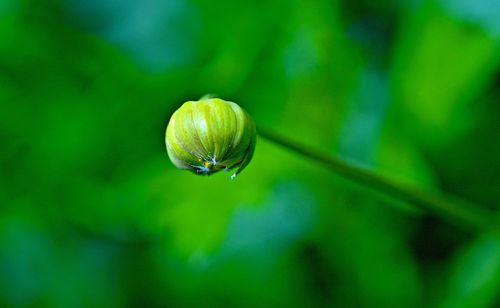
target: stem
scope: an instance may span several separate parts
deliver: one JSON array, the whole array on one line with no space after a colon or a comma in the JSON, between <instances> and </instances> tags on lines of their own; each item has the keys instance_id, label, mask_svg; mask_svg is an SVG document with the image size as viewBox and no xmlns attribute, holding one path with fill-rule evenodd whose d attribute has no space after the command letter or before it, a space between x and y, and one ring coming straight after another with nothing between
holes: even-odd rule
<instances>
[{"instance_id":1,"label":"stem","mask_svg":"<svg viewBox=\"0 0 500 308\"><path fill-rule=\"evenodd\" d=\"M447 196L440 194L423 191L417 188L403 185L371 171L354 166L320 151L315 150L268 130L258 128L258 132L261 137L267 140L323 165L327 168L348 179L381 192L396 199L413 204L425 210L464 226L480 231L491 231L500 232L500 225L494 213L490 213L482 206L469 203L452 196Z\"/></svg>"}]
</instances>

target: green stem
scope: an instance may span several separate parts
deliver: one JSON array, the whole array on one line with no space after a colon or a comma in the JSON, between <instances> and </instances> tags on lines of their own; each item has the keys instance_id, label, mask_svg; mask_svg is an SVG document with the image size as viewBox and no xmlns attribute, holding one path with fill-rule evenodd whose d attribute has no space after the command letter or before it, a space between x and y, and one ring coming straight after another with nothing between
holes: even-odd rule
<instances>
[{"instance_id":1,"label":"green stem","mask_svg":"<svg viewBox=\"0 0 500 308\"><path fill-rule=\"evenodd\" d=\"M461 226L468 227L481 231L491 231L500 232L500 225L498 219L493 213L489 213L484 207L466 202L455 197L442 194L434 193L423 191L415 187L406 186L395 182L383 176L368 170L353 166L339 159L333 157L325 153L313 149L268 130L258 128L258 132L261 137L269 141L319 163L325 167L348 179L386 194L387 195L405 202L410 203L439 216L443 218L460 224Z\"/></svg>"}]
</instances>

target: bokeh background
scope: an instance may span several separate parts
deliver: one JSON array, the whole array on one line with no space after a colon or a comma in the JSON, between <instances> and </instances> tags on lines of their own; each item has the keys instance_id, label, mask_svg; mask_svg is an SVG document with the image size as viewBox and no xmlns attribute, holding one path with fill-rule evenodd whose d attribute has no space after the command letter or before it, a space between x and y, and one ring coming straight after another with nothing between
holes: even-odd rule
<instances>
[{"instance_id":1,"label":"bokeh background","mask_svg":"<svg viewBox=\"0 0 500 308\"><path fill-rule=\"evenodd\" d=\"M232 182L228 172L204 177L175 169L167 158L163 133L171 113L182 103L212 93L241 104L261 126L404 183L430 190L445 191L498 213L500 194L500 0L356 0L211 1L207 0L0 0L0 307L494 307L500 304L500 239L490 234L479 234L341 178L317 164L259 138L253 162Z\"/></svg>"}]
</instances>

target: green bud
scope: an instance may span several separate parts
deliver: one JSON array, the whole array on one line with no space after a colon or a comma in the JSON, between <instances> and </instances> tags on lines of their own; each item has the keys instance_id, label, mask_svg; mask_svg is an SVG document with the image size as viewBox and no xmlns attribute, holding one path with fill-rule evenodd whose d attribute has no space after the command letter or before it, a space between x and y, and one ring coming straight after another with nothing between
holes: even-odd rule
<instances>
[{"instance_id":1,"label":"green bud","mask_svg":"<svg viewBox=\"0 0 500 308\"><path fill-rule=\"evenodd\" d=\"M247 113L235 103L216 98L203 98L198 101L188 101L175 111L168 124L166 131L166 145L168 154L172 162L177 168L190 170L198 174L209 175L221 170L229 170L237 168L231 178L233 178L247 166L253 155L256 139L256 129L253 121Z\"/></svg>"}]
</instances>

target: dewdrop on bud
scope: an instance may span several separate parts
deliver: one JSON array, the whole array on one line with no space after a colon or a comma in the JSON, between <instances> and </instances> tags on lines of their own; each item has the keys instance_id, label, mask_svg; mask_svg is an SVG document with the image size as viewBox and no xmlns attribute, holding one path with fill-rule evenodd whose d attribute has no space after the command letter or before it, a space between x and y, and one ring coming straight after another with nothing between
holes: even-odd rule
<instances>
[{"instance_id":1,"label":"dewdrop on bud","mask_svg":"<svg viewBox=\"0 0 500 308\"><path fill-rule=\"evenodd\" d=\"M232 179L248 165L253 155L256 139L256 129L253 121L247 113L235 103L216 98L203 98L198 101L189 101L183 104L172 116L167 126L165 139L168 154L172 162L177 168L190 170L200 175L209 175L222 170L228 171L234 168L237 168L231 177Z\"/></svg>"}]
</instances>

